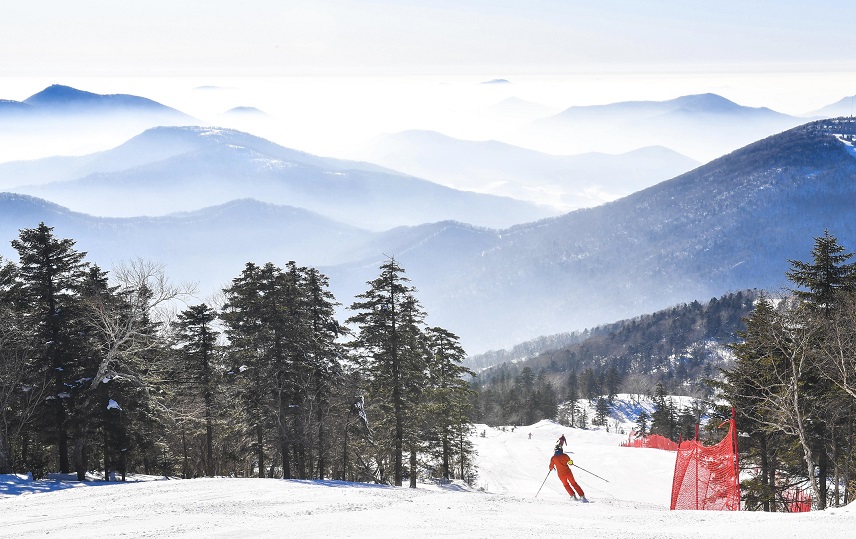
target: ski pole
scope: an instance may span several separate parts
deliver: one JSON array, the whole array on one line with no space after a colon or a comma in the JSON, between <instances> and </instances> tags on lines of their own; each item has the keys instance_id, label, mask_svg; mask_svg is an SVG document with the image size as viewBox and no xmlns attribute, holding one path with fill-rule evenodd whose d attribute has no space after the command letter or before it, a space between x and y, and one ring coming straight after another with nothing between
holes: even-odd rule
<instances>
[{"instance_id":1,"label":"ski pole","mask_svg":"<svg viewBox=\"0 0 856 539\"><path fill-rule=\"evenodd\" d=\"M572 464L579 469L588 473L593 476L598 478L608 483L609 481L581 467L576 464Z\"/></svg>"},{"instance_id":2,"label":"ski pole","mask_svg":"<svg viewBox=\"0 0 856 539\"><path fill-rule=\"evenodd\" d=\"M548 472L547 476L545 476L545 480L543 481L541 486L539 487L538 491L535 496L537 498L538 495L546 482L547 479L552 471L552 467Z\"/></svg>"}]
</instances>

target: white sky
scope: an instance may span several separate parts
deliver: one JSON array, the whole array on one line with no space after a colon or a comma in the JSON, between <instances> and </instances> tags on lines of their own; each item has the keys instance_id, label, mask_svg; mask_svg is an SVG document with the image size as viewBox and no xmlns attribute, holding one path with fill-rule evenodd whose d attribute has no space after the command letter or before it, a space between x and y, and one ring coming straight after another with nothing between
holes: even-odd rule
<instances>
[{"instance_id":1,"label":"white sky","mask_svg":"<svg viewBox=\"0 0 856 539\"><path fill-rule=\"evenodd\" d=\"M281 75L299 73L452 72L561 73L659 66L665 69L720 70L851 70L856 64L852 53L856 40L852 28L856 6L851 0L808 2L801 0L719 0L715 2L690 0L597 0L243 0L154 0L127 2L108 0L32 0L6 3L0 23L0 73L7 75L61 74L72 75L241 75Z\"/></svg>"}]
</instances>

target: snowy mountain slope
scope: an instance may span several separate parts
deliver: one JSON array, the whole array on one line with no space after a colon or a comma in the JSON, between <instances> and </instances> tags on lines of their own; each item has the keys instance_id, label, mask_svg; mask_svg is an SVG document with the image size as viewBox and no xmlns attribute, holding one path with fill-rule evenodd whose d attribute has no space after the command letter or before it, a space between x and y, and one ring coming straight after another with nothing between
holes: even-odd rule
<instances>
[{"instance_id":1,"label":"snowy mountain slope","mask_svg":"<svg viewBox=\"0 0 856 539\"><path fill-rule=\"evenodd\" d=\"M643 148L620 155L594 153L571 156L550 155L495 141L473 141L457 139L429 131L406 131L381 137L360 156L366 160L451 187L505 196L554 206L565 211L597 205L621 197L695 168L700 163L665 148L659 147Z\"/></svg>"},{"instance_id":2,"label":"snowy mountain slope","mask_svg":"<svg viewBox=\"0 0 856 539\"><path fill-rule=\"evenodd\" d=\"M35 185L68 181L91 175L115 173L156 164L177 156L226 146L246 149L273 159L336 171L351 170L362 170L368 172L392 172L371 164L320 157L283 147L262 138L236 130L189 126L166 126L147 129L112 149L78 157L55 157L26 161L0 163L0 186L7 188L22 185Z\"/></svg>"},{"instance_id":3,"label":"snowy mountain slope","mask_svg":"<svg viewBox=\"0 0 856 539\"><path fill-rule=\"evenodd\" d=\"M852 220L856 199L856 160L833 132L854 131L856 123L815 122L763 140L678 177L602 206L500 231L482 231L466 251L460 229L450 227L396 255L418 287L428 310L448 327L458 330L469 352L513 345L533 337L580 329L648 313L680 303L709 299L730 291L757 288L776 288L784 283L789 259L805 260L810 255L813 239L828 228L848 250L856 250L856 221ZM367 264L329 269L331 278L365 283ZM431 256L453 244L461 247L453 258Z\"/></svg>"},{"instance_id":4,"label":"snowy mountain slope","mask_svg":"<svg viewBox=\"0 0 856 539\"><path fill-rule=\"evenodd\" d=\"M40 197L75 210L101 216L124 217L139 215L161 215L172 212L194 210L243 198L255 198L266 202L303 208L350 225L376 230L448 219L467 221L484 226L503 227L556 214L548 208L507 198L455 190L368 164L319 157L281 147L266 140L233 130L192 127L153 129L112 151L71 161L80 173L89 174L73 179L11 188L16 192ZM69 160L32 162L32 172L22 171L24 164L16 163L10 173L27 177L68 177ZM129 164L119 170L123 161Z\"/></svg>"},{"instance_id":5,"label":"snowy mountain slope","mask_svg":"<svg viewBox=\"0 0 856 539\"><path fill-rule=\"evenodd\" d=\"M371 537L379 539L453 537L512 539L569 533L593 539L626 539L660 537L692 537L716 539L770 536L801 539L818 533L830 538L846 536L856 523L856 506L801 514L730 512L667 511L674 463L674 452L617 447L622 436L596 431L570 429L545 420L532 426L501 429L479 426L474 440L479 451L478 465L481 472L476 491L455 483L446 486L422 485L415 489L326 481L226 478L116 483L73 484L32 482L9 476L0 476L0 510L3 514L0 537L25 538L50 535L85 537L221 537L240 538L273 537ZM556 439L563 434L567 437L569 454L576 464L608 480L603 482L578 468L574 475L593 503L571 502L553 473L548 474L548 462Z\"/></svg>"},{"instance_id":6,"label":"snowy mountain slope","mask_svg":"<svg viewBox=\"0 0 856 539\"><path fill-rule=\"evenodd\" d=\"M762 108L744 107L715 94L685 95L668 101L638 101L615 103L604 105L571 107L554 116L536 121L520 132L520 136L538 141L547 151L567 154L600 151L624 152L644 146L662 145L704 163L759 139L799 125L806 120Z\"/></svg>"}]
</instances>

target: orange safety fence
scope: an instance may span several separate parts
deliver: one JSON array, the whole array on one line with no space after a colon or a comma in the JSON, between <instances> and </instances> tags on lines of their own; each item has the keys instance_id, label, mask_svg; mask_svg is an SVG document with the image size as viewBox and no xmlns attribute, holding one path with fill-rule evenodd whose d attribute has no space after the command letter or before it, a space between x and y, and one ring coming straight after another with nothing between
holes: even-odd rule
<instances>
[{"instance_id":1,"label":"orange safety fence","mask_svg":"<svg viewBox=\"0 0 856 539\"><path fill-rule=\"evenodd\" d=\"M728 433L717 445L706 447L696 440L689 440L681 443L677 452L670 509L721 510L740 510L740 493L738 464L737 441L734 414L733 412Z\"/></svg>"},{"instance_id":2,"label":"orange safety fence","mask_svg":"<svg viewBox=\"0 0 856 539\"><path fill-rule=\"evenodd\" d=\"M621 446L624 447L647 448L652 448L671 451L678 451L678 444L670 439L660 435L654 434L649 436L633 439L634 434L632 431L627 442L622 442Z\"/></svg>"}]
</instances>

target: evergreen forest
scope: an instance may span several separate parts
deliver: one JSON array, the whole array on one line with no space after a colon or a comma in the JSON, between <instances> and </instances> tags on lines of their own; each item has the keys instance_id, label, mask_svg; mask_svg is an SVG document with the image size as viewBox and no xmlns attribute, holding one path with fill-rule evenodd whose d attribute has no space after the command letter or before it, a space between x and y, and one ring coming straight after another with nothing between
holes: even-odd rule
<instances>
[{"instance_id":1,"label":"evergreen forest","mask_svg":"<svg viewBox=\"0 0 856 539\"><path fill-rule=\"evenodd\" d=\"M75 473L82 481L91 470L100 470L105 478L123 479L130 473L186 477L219 476L336 479L402 485L403 481L472 479L475 472L470 434L470 391L462 361L466 355L454 332L425 325L425 313L404 270L393 257L381 264L378 275L347 309L351 317L342 325L334 315L339 303L329 290L327 276L291 261L283 266L247 263L214 305L195 302L192 287L171 284L160 265L141 260L124 263L108 272L88 260L72 240L57 237L45 223L24 231L11 243L20 256L17 262L0 259L0 474L31 472L36 479L50 472Z\"/></svg>"},{"instance_id":2,"label":"evergreen forest","mask_svg":"<svg viewBox=\"0 0 856 539\"><path fill-rule=\"evenodd\" d=\"M116 478L135 473L188 477L219 476L336 479L416 486L417 479L473 481L477 472L472 442L473 424L528 425L547 418L577 428L606 427L617 394L651 398L654 411L637 414L635 436L658 434L676 441L699 436L708 445L722 438L718 426L736 411L745 509L784 511L796 491L810 492L815 508L843 505L856 497L854 449L856 409L856 262L829 230L815 239L811 261L788 260L791 288L781 291L739 291L572 334L522 344L514 350L468 358L454 332L425 324L427 315L401 265L389 257L348 307L344 323L335 315L340 304L328 289L328 278L310 266L247 263L213 305L194 302L191 288L172 284L158 265L138 259L104 272L69 240L58 238L44 223L11 241L19 261L0 260L0 473L31 472L38 478L53 470L85 477L92 469ZM691 404L679 407L672 396L692 397ZM483 366L504 358L504 362L472 372L466 365Z\"/></svg>"}]
</instances>

